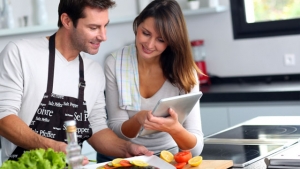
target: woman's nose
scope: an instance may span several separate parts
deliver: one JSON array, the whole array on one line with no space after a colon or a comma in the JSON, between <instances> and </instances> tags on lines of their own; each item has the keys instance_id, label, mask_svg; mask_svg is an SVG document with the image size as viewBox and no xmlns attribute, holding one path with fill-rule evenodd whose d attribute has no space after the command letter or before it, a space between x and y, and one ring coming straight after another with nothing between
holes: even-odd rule
<instances>
[{"instance_id":1,"label":"woman's nose","mask_svg":"<svg viewBox=\"0 0 300 169\"><path fill-rule=\"evenodd\" d=\"M154 48L155 44L155 39L154 38L150 38L147 44L148 49L150 49Z\"/></svg>"}]
</instances>

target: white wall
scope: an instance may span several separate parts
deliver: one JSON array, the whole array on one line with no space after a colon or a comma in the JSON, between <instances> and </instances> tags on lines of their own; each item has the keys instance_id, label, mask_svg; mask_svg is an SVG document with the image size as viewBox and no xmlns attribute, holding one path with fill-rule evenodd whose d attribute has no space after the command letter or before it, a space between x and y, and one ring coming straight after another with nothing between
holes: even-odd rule
<instances>
[{"instance_id":1,"label":"white wall","mask_svg":"<svg viewBox=\"0 0 300 169\"><path fill-rule=\"evenodd\" d=\"M204 39L207 56L206 60L209 73L223 77L234 76L249 76L256 75L285 74L300 73L300 35L279 36L275 37L260 38L240 40L233 40L230 10L225 12L213 14L190 16L186 17L189 33L190 40L199 39ZM105 57L111 52L125 45L134 41L134 35L132 29L132 23L124 23L122 24L112 24L108 26L107 33L108 40L101 45L100 52L96 55L91 57L102 64ZM110 17L137 15L137 9L136 0L116 0L118 6L111 10ZM32 0L11 0L13 4L16 19L26 14L31 15L31 4ZM54 32L44 32L42 33L0 37L0 50L2 50L7 42L14 39L27 38L49 35ZM57 17L57 5L60 0L46 0L49 22L56 23ZM296 56L296 66L284 66L283 56L287 53L294 53ZM219 0L221 5L225 5L229 6L229 0ZM181 5L185 8L185 0L178 0Z\"/></svg>"},{"instance_id":2,"label":"white wall","mask_svg":"<svg viewBox=\"0 0 300 169\"><path fill-rule=\"evenodd\" d=\"M230 76L245 76L258 75L281 74L285 74L300 73L300 35L279 36L275 37L260 38L240 40L233 40L233 37L230 11L227 12L213 15L196 16L187 18L187 22L192 39L201 38L205 39L207 54L207 61L208 71L212 74L225 77ZM296 66L285 66L283 56L287 53L294 53L296 56ZM228 0L219 0L224 5L230 5Z\"/></svg>"}]
</instances>

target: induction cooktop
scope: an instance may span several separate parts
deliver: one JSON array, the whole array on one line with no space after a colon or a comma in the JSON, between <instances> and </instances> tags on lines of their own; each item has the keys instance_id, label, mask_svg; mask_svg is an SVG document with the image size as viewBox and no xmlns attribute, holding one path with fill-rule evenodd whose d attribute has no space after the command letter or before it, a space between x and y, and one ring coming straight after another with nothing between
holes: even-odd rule
<instances>
[{"instance_id":1,"label":"induction cooktop","mask_svg":"<svg viewBox=\"0 0 300 169\"><path fill-rule=\"evenodd\" d=\"M232 160L234 164L233 167L245 167L272 154L279 151L283 149L283 145L264 145L266 144L260 145L239 145L217 144L204 144L204 147L202 152L201 155L205 160Z\"/></svg>"},{"instance_id":2,"label":"induction cooktop","mask_svg":"<svg viewBox=\"0 0 300 169\"><path fill-rule=\"evenodd\" d=\"M203 159L212 160L233 160L234 167L243 167L247 166L272 154L280 151L288 147L299 140L300 136L300 126L296 125L241 125L225 130L209 136L205 138L204 143L204 148L202 153Z\"/></svg>"},{"instance_id":3,"label":"induction cooktop","mask_svg":"<svg viewBox=\"0 0 300 169\"><path fill-rule=\"evenodd\" d=\"M280 126L274 125L243 125L237 127L209 137L209 138L213 138L234 139L299 139L300 137L300 126L290 125L278 125Z\"/></svg>"}]
</instances>

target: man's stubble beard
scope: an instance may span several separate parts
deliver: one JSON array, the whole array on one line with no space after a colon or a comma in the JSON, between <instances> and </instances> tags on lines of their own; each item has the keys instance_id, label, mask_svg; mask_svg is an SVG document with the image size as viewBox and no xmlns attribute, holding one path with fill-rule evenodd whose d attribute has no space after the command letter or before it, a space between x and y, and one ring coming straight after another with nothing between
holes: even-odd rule
<instances>
[{"instance_id":1,"label":"man's stubble beard","mask_svg":"<svg viewBox=\"0 0 300 169\"><path fill-rule=\"evenodd\" d=\"M76 28L73 28L72 34L71 37L72 47L73 45L74 49L78 50L80 52L90 53L87 46L85 46L86 39L82 38L85 36L83 35L81 35L78 33Z\"/></svg>"}]
</instances>

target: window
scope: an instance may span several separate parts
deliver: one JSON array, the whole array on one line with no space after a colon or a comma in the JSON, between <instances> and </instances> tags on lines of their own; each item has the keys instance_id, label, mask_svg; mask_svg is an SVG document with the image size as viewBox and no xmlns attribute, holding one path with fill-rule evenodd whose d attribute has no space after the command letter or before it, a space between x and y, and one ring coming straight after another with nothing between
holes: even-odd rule
<instances>
[{"instance_id":1,"label":"window","mask_svg":"<svg viewBox=\"0 0 300 169\"><path fill-rule=\"evenodd\" d=\"M230 0L232 21L233 29L234 39L250 38L272 36L287 35L296 34L300 34L300 0Z\"/></svg>"}]
</instances>

